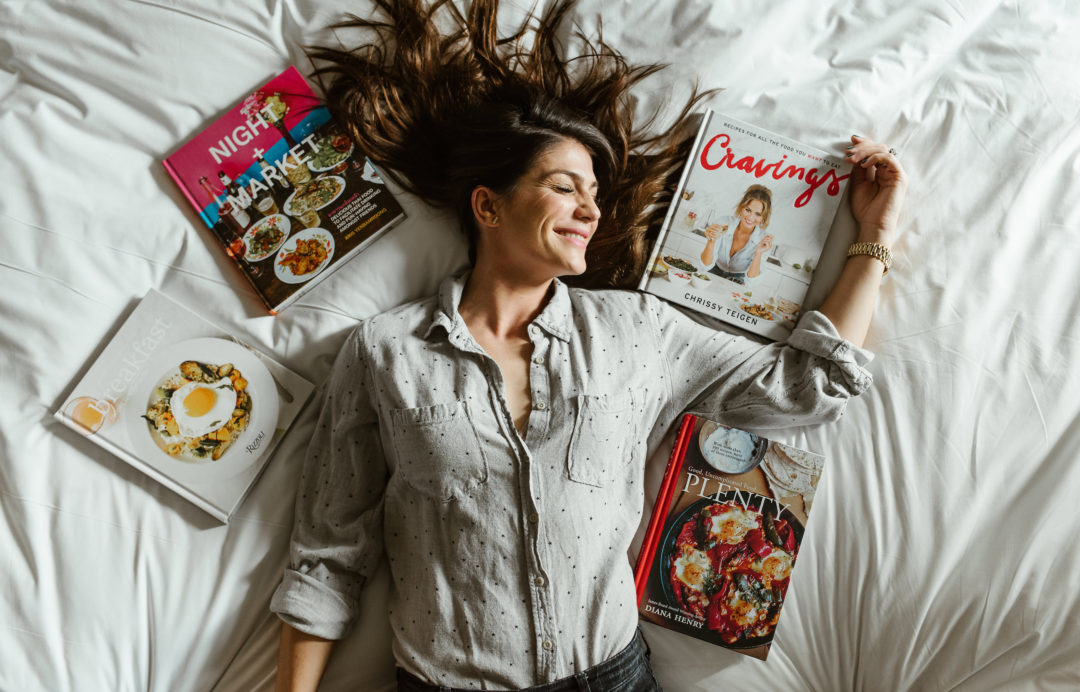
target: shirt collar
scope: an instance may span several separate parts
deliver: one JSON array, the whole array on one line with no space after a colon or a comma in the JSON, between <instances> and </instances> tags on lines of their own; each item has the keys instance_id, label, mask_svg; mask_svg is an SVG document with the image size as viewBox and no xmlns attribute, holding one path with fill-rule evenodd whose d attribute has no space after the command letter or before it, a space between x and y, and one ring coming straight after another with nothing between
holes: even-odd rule
<instances>
[{"instance_id":1,"label":"shirt collar","mask_svg":"<svg viewBox=\"0 0 1080 692\"><path fill-rule=\"evenodd\" d=\"M424 334L424 339L429 339L437 327L445 331L452 342L460 336L468 335L470 341L471 337L458 309L465 285L471 272L467 270L443 280L439 288L436 304L433 309L430 323ZM572 323L570 298L567 286L557 278L553 280L553 292L546 305L533 323L551 335L563 341L569 341Z\"/></svg>"},{"instance_id":2,"label":"shirt collar","mask_svg":"<svg viewBox=\"0 0 1080 692\"><path fill-rule=\"evenodd\" d=\"M572 324L571 303L567 286L557 278L553 280L553 292L547 304L539 316L533 322L553 336L565 342L570 341L570 331Z\"/></svg>"}]
</instances>

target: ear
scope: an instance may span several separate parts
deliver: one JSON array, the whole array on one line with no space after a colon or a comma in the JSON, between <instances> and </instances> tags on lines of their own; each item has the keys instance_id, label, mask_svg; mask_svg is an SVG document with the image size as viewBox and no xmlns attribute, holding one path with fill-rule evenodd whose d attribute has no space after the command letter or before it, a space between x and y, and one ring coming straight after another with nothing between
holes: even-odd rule
<instances>
[{"instance_id":1,"label":"ear","mask_svg":"<svg viewBox=\"0 0 1080 692\"><path fill-rule=\"evenodd\" d=\"M471 205L475 220L479 228L496 228L499 224L498 208L499 204L499 198L494 191L485 186L478 186L471 192Z\"/></svg>"}]
</instances>

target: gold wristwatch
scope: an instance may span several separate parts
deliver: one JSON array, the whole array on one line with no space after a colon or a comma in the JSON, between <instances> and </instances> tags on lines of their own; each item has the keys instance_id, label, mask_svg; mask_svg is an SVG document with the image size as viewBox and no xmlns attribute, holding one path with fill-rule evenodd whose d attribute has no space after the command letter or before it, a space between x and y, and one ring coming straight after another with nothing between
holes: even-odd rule
<instances>
[{"instance_id":1,"label":"gold wristwatch","mask_svg":"<svg viewBox=\"0 0 1080 692\"><path fill-rule=\"evenodd\" d=\"M875 258L882 262L884 266L884 270L883 275L888 273L892 263L892 257L891 252L888 247L878 243L864 241L853 243L849 248L847 254L848 257L859 255L867 255Z\"/></svg>"}]
</instances>

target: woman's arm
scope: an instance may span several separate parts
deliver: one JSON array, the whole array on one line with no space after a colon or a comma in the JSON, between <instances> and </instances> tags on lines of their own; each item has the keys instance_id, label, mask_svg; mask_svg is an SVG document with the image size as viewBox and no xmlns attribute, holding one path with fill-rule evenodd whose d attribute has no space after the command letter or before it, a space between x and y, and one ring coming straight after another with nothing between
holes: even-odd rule
<instances>
[{"instance_id":1,"label":"woman's arm","mask_svg":"<svg viewBox=\"0 0 1080 692\"><path fill-rule=\"evenodd\" d=\"M714 262L714 250L715 240L708 239L706 245L701 254L700 258L704 266L707 268L712 266Z\"/></svg>"},{"instance_id":2,"label":"woman's arm","mask_svg":"<svg viewBox=\"0 0 1080 692\"><path fill-rule=\"evenodd\" d=\"M315 692L326 666L335 641L321 638L303 632L292 627L283 622L280 640L275 692Z\"/></svg>"},{"instance_id":3,"label":"woman's arm","mask_svg":"<svg viewBox=\"0 0 1080 692\"><path fill-rule=\"evenodd\" d=\"M859 136L852 136L852 146L848 149L847 158L854 163L851 179L851 206L858 225L858 241L874 242L891 248L907 185L906 174L898 159L887 146ZM819 309L833 324L841 336L859 346L863 344L871 321L884 269L880 261L869 256L858 255L848 258L837 282Z\"/></svg>"},{"instance_id":4,"label":"woman's arm","mask_svg":"<svg viewBox=\"0 0 1080 692\"><path fill-rule=\"evenodd\" d=\"M729 224L710 224L705 230L705 235L707 239L706 245L701 255L701 259L707 270L713 266L715 261L715 251L717 240L729 229Z\"/></svg>"},{"instance_id":5,"label":"woman's arm","mask_svg":"<svg viewBox=\"0 0 1080 692\"><path fill-rule=\"evenodd\" d=\"M321 408L296 485L296 501L288 564L271 601L271 610L282 619L277 690L315 690L322 675L335 640L343 638L359 615L359 594L383 555L382 524L384 491L387 479L387 464L381 443L375 380L363 347L376 341L368 331L370 321L364 321L348 336L324 385Z\"/></svg>"},{"instance_id":6,"label":"woman's arm","mask_svg":"<svg viewBox=\"0 0 1080 692\"><path fill-rule=\"evenodd\" d=\"M760 340L719 330L702 323L655 297L642 293L643 306L652 317L657 347L656 357L648 360L657 364L657 382L667 382L666 415L669 422L686 410L732 425L757 431L820 423L838 419L850 398L865 391L873 381L865 366L872 356L844 341L830 321L817 310L804 315L786 342L762 344Z\"/></svg>"},{"instance_id":7,"label":"woman's arm","mask_svg":"<svg viewBox=\"0 0 1080 692\"><path fill-rule=\"evenodd\" d=\"M760 267L761 259L765 252L772 248L773 235L766 235L755 249L754 255L750 265L746 273L748 278L756 278L760 273Z\"/></svg>"},{"instance_id":8,"label":"woman's arm","mask_svg":"<svg viewBox=\"0 0 1080 692\"><path fill-rule=\"evenodd\" d=\"M706 269L710 268L714 263L715 258L714 253L716 242L720 235L720 231L728 227L718 224L712 224L705 229L705 233L707 240L705 247L702 252L700 258Z\"/></svg>"}]
</instances>

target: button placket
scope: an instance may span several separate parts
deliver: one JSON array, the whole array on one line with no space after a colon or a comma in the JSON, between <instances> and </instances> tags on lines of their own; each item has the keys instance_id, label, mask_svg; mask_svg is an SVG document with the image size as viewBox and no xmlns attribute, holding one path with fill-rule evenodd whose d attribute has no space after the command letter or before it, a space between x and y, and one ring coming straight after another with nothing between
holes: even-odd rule
<instances>
[{"instance_id":1,"label":"button placket","mask_svg":"<svg viewBox=\"0 0 1080 692\"><path fill-rule=\"evenodd\" d=\"M528 461L524 472L525 497L535 511L525 514L528 518L524 530L531 542L527 555L527 563L531 574L529 591L533 599L533 608L536 626L535 635L540 641L537 664L539 669L549 676L556 674L558 666L555 645L551 634L554 630L554 611L549 582L544 568L545 560L539 513L543 501L539 494L543 487L538 475L539 471L532 462L531 455L527 455ZM547 369L543 367L551 340L535 325L530 325L528 331L533 347L529 384L533 400L529 424L529 439L539 441L547 434L550 420L549 412L550 381Z\"/></svg>"},{"instance_id":2,"label":"button placket","mask_svg":"<svg viewBox=\"0 0 1080 692\"><path fill-rule=\"evenodd\" d=\"M545 414L550 410L550 380L548 370L541 366L546 362L551 340L544 335L535 325L531 325L529 329L533 346L532 365L530 369L529 384L532 397L532 413L539 412ZM549 427L549 420L547 415L530 415L530 421L529 425L530 433L537 436L546 435Z\"/></svg>"}]
</instances>

